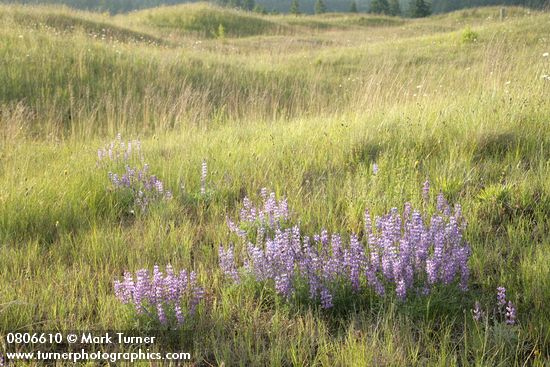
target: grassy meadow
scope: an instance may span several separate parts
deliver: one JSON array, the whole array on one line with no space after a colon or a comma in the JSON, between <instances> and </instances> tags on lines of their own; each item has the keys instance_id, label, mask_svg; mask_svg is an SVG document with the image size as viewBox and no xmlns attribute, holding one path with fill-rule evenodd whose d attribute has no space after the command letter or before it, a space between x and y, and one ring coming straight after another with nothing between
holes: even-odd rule
<instances>
[{"instance_id":1,"label":"grassy meadow","mask_svg":"<svg viewBox=\"0 0 550 367\"><path fill-rule=\"evenodd\" d=\"M507 19L500 21L498 8L473 9L416 20L356 14L327 14L315 16L259 15L198 4L153 9L113 16L49 7L0 6L0 335L19 330L144 330L128 308L115 298L112 281L128 271L172 264L176 269L194 269L207 294L195 317L181 329L179 350L190 352L195 366L547 366L550 362L550 55L550 14L521 8L507 8ZM400 302L388 296L366 305L354 303L339 315L314 306L296 308L265 291L228 283L218 267L218 245L237 241L227 228L226 219L237 217L244 197L258 198L263 186L286 198L304 233L312 234L324 229L347 236L361 231L365 207L378 216L409 201L420 206L422 184L428 179L434 192L443 192L451 203L461 203L468 225L465 236L471 248L469 291L459 295L432 295L422 301ZM173 193L173 199L143 213L130 211L109 182L108 172L124 170L124 163L97 164L97 150L115 139L119 132L123 140L140 139L145 162ZM471 311L476 301L489 308L500 285L517 308L517 325L475 323ZM207 163L206 194L200 194L202 161Z\"/></svg>"}]
</instances>

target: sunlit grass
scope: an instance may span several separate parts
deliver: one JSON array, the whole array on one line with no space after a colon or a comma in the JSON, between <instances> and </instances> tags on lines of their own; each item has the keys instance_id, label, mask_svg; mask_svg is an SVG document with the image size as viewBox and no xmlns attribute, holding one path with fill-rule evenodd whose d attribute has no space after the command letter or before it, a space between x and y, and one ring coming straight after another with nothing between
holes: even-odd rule
<instances>
[{"instance_id":1,"label":"sunlit grass","mask_svg":"<svg viewBox=\"0 0 550 367\"><path fill-rule=\"evenodd\" d=\"M172 31L138 21L138 14L114 17L50 8L0 7L0 276L0 331L5 332L28 327L38 330L91 328L124 330L134 325L129 313L115 300L112 282L124 272L170 263L177 269L195 269L206 288L206 305L198 314L187 346L196 360L229 365L506 365L543 364L549 352L550 250L550 133L548 129L550 82L540 76L550 74L549 14L513 9L505 22L498 21L496 8L456 13L419 21L397 20L398 24L364 26L360 17L298 17L245 15L273 23L285 31L261 30L248 37L229 31L223 41L198 32ZM230 286L217 268L217 248L231 239L225 220L236 216L240 201L266 187L287 198L304 230L311 234L323 228L345 234L361 231L364 207L379 215L407 201L420 204L419 186L427 179L453 201L461 203L468 222L467 238L472 248L470 291L459 306L465 312L436 318L427 317L440 300L406 309L386 300L338 318L314 308L299 310L276 301L268 292ZM104 168L97 165L97 152L120 131L125 139L141 138L145 160L175 198L145 214L132 215L117 199ZM474 300L490 303L501 284L518 307L519 326L512 332L481 327L470 318ZM200 196L202 160L208 161L207 196ZM478 35L476 42L462 42L467 25ZM308 26L315 22L327 22L327 27ZM380 167L377 175L371 174L374 162Z\"/></svg>"}]
</instances>

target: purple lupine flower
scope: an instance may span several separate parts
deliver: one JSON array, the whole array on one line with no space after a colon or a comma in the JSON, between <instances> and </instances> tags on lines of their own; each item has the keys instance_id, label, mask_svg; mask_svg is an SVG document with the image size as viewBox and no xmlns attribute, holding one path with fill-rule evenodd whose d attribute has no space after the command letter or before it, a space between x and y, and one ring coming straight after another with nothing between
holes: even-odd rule
<instances>
[{"instance_id":1,"label":"purple lupine flower","mask_svg":"<svg viewBox=\"0 0 550 367\"><path fill-rule=\"evenodd\" d=\"M390 236L385 236L382 243L383 245L383 252L381 260L382 262L382 272L385 278L389 280L394 280L394 264L396 255L394 246L392 242L389 237Z\"/></svg>"},{"instance_id":2,"label":"purple lupine flower","mask_svg":"<svg viewBox=\"0 0 550 367\"><path fill-rule=\"evenodd\" d=\"M231 278L234 282L239 283L239 277L237 269L235 264L234 253L234 249L231 245L225 252L223 246L219 246L219 261L220 267L225 274Z\"/></svg>"},{"instance_id":3,"label":"purple lupine flower","mask_svg":"<svg viewBox=\"0 0 550 367\"><path fill-rule=\"evenodd\" d=\"M181 325L184 323L185 319L182 309L180 305L176 303L174 306L174 310L176 318L178 324Z\"/></svg>"},{"instance_id":4,"label":"purple lupine flower","mask_svg":"<svg viewBox=\"0 0 550 367\"><path fill-rule=\"evenodd\" d=\"M434 259L428 259L426 262L426 271L428 278L428 283L431 285L435 284L437 280L437 265Z\"/></svg>"},{"instance_id":5,"label":"purple lupine flower","mask_svg":"<svg viewBox=\"0 0 550 367\"><path fill-rule=\"evenodd\" d=\"M329 270L329 276L333 278L341 274L343 266L343 255L342 240L339 234L333 234L331 237L331 250L332 248L331 258L329 261L330 265Z\"/></svg>"},{"instance_id":6,"label":"purple lupine flower","mask_svg":"<svg viewBox=\"0 0 550 367\"><path fill-rule=\"evenodd\" d=\"M395 256L394 267L393 269L394 273L393 277L397 279L404 278L407 284L412 283L412 279L409 279L409 275L412 271L411 267L412 245L408 237L404 236L399 242L399 253Z\"/></svg>"},{"instance_id":7,"label":"purple lupine flower","mask_svg":"<svg viewBox=\"0 0 550 367\"><path fill-rule=\"evenodd\" d=\"M133 277L131 273L125 272L122 282L115 280L114 285L115 295L122 303L127 304L131 302L135 288Z\"/></svg>"},{"instance_id":8,"label":"purple lupine flower","mask_svg":"<svg viewBox=\"0 0 550 367\"><path fill-rule=\"evenodd\" d=\"M506 305L506 290L504 287L500 286L498 287L497 288L497 306L499 310L500 313L503 313L503 310Z\"/></svg>"},{"instance_id":9,"label":"purple lupine flower","mask_svg":"<svg viewBox=\"0 0 550 367\"><path fill-rule=\"evenodd\" d=\"M411 247L410 251L414 254L414 263L416 267L420 267L425 260L427 256L427 250L426 241L424 241L423 236L425 231L421 215L419 211L413 209L411 216L409 231L409 243Z\"/></svg>"},{"instance_id":10,"label":"purple lupine flower","mask_svg":"<svg viewBox=\"0 0 550 367\"><path fill-rule=\"evenodd\" d=\"M144 310L142 303L143 300L154 299L154 295L151 294L151 284L147 270L141 269L136 272L136 281L134 290L133 295L133 301L137 312L140 313Z\"/></svg>"},{"instance_id":11,"label":"purple lupine flower","mask_svg":"<svg viewBox=\"0 0 550 367\"><path fill-rule=\"evenodd\" d=\"M122 295L122 301L126 303L130 302L134 296L135 289L135 285L133 276L130 272L125 272L123 281L122 286L123 289L120 294Z\"/></svg>"},{"instance_id":12,"label":"purple lupine flower","mask_svg":"<svg viewBox=\"0 0 550 367\"><path fill-rule=\"evenodd\" d=\"M206 193L206 181L208 169L206 160L203 160L201 167L201 186L200 190L202 196L203 195Z\"/></svg>"},{"instance_id":13,"label":"purple lupine flower","mask_svg":"<svg viewBox=\"0 0 550 367\"><path fill-rule=\"evenodd\" d=\"M374 288L375 292L380 296L382 296L385 294L385 290L384 286L381 281L380 281L376 275L375 271L371 269L367 269L366 272L367 281L370 286Z\"/></svg>"},{"instance_id":14,"label":"purple lupine flower","mask_svg":"<svg viewBox=\"0 0 550 367\"><path fill-rule=\"evenodd\" d=\"M333 300L332 296L330 292L327 288L322 288L320 293L321 299L321 304L322 308L327 309L328 309L333 307Z\"/></svg>"},{"instance_id":15,"label":"purple lupine flower","mask_svg":"<svg viewBox=\"0 0 550 367\"><path fill-rule=\"evenodd\" d=\"M457 203L454 208L454 217L456 221L456 222L460 224L463 218L462 217L462 207L461 205Z\"/></svg>"},{"instance_id":16,"label":"purple lupine flower","mask_svg":"<svg viewBox=\"0 0 550 367\"><path fill-rule=\"evenodd\" d=\"M291 279L290 275L286 273L281 273L283 274L275 275L274 279L275 281L275 288L277 292L287 298L291 296L293 290L292 288Z\"/></svg>"},{"instance_id":17,"label":"purple lupine flower","mask_svg":"<svg viewBox=\"0 0 550 367\"><path fill-rule=\"evenodd\" d=\"M373 239L372 223L369 209L367 207L364 212L364 225L365 233L367 236L368 243L370 244Z\"/></svg>"},{"instance_id":18,"label":"purple lupine flower","mask_svg":"<svg viewBox=\"0 0 550 367\"><path fill-rule=\"evenodd\" d=\"M510 325L514 325L516 322L516 309L511 301L508 301L506 308L505 320L506 324Z\"/></svg>"},{"instance_id":19,"label":"purple lupine flower","mask_svg":"<svg viewBox=\"0 0 550 367\"><path fill-rule=\"evenodd\" d=\"M232 221L228 218L226 219L227 225L230 231L236 234L240 237L244 238L246 235L246 231L242 230Z\"/></svg>"},{"instance_id":20,"label":"purple lupine flower","mask_svg":"<svg viewBox=\"0 0 550 367\"><path fill-rule=\"evenodd\" d=\"M434 216L431 221L431 230L433 234L433 256L427 260L426 265L427 274L428 274L429 283L433 284L439 280L440 280L440 272L442 264L446 261L445 256L445 239L444 234L443 219L438 216Z\"/></svg>"},{"instance_id":21,"label":"purple lupine flower","mask_svg":"<svg viewBox=\"0 0 550 367\"><path fill-rule=\"evenodd\" d=\"M288 204L287 200L284 198L278 202L278 219L281 220L288 220L289 215Z\"/></svg>"},{"instance_id":22,"label":"purple lupine flower","mask_svg":"<svg viewBox=\"0 0 550 367\"><path fill-rule=\"evenodd\" d=\"M403 207L403 217L405 222L404 227L405 230L408 230L410 226L410 218L413 208L412 210L412 205L410 202L406 202Z\"/></svg>"},{"instance_id":23,"label":"purple lupine flower","mask_svg":"<svg viewBox=\"0 0 550 367\"><path fill-rule=\"evenodd\" d=\"M429 183L429 180L426 180L424 183L422 191L423 197L425 203L429 203L430 181Z\"/></svg>"},{"instance_id":24,"label":"purple lupine flower","mask_svg":"<svg viewBox=\"0 0 550 367\"><path fill-rule=\"evenodd\" d=\"M160 180L156 179L156 176L155 179L154 185L156 189L159 194L163 194L164 193L163 184Z\"/></svg>"},{"instance_id":25,"label":"purple lupine flower","mask_svg":"<svg viewBox=\"0 0 550 367\"><path fill-rule=\"evenodd\" d=\"M474 309L472 311L473 313L473 317L475 321L481 321L483 317L483 311L481 310L481 306L479 302L477 301L476 300Z\"/></svg>"},{"instance_id":26,"label":"purple lupine flower","mask_svg":"<svg viewBox=\"0 0 550 367\"><path fill-rule=\"evenodd\" d=\"M164 300L166 292L165 291L165 279L157 264L153 268L153 274L152 295L153 299L157 304L161 304Z\"/></svg>"},{"instance_id":27,"label":"purple lupine flower","mask_svg":"<svg viewBox=\"0 0 550 367\"><path fill-rule=\"evenodd\" d=\"M268 195L269 195L268 190L266 187L262 187L264 188L261 188L260 193L261 196L264 201L267 199Z\"/></svg>"},{"instance_id":28,"label":"purple lupine flower","mask_svg":"<svg viewBox=\"0 0 550 367\"><path fill-rule=\"evenodd\" d=\"M437 207L436 205L437 211L438 211L446 216L449 216L450 214L450 208L447 201L444 196L442 192L440 192L437 197Z\"/></svg>"},{"instance_id":29,"label":"purple lupine flower","mask_svg":"<svg viewBox=\"0 0 550 367\"><path fill-rule=\"evenodd\" d=\"M379 171L379 168L377 163L373 163L372 167L373 175L377 175Z\"/></svg>"},{"instance_id":30,"label":"purple lupine flower","mask_svg":"<svg viewBox=\"0 0 550 367\"><path fill-rule=\"evenodd\" d=\"M200 302L204 297L205 293L202 287L198 286L196 273L193 270L190 274L189 279L188 288L191 294L191 299L189 303L189 313L194 316L196 309Z\"/></svg>"},{"instance_id":31,"label":"purple lupine flower","mask_svg":"<svg viewBox=\"0 0 550 367\"><path fill-rule=\"evenodd\" d=\"M166 274L163 280L164 286L165 295L166 299L170 302L176 302L179 297L180 291L178 281L174 273L171 265L170 264L166 266Z\"/></svg>"},{"instance_id":32,"label":"purple lupine flower","mask_svg":"<svg viewBox=\"0 0 550 367\"><path fill-rule=\"evenodd\" d=\"M358 291L360 287L360 277L366 261L363 247L355 235L352 235L350 239L350 246L348 266L349 266L349 275L352 286L355 291Z\"/></svg>"},{"instance_id":33,"label":"purple lupine flower","mask_svg":"<svg viewBox=\"0 0 550 367\"><path fill-rule=\"evenodd\" d=\"M163 308L163 304L160 302L159 301L156 305L157 315L158 319L160 322L160 323L164 325L168 323L167 318Z\"/></svg>"},{"instance_id":34,"label":"purple lupine flower","mask_svg":"<svg viewBox=\"0 0 550 367\"><path fill-rule=\"evenodd\" d=\"M406 298L407 288L405 281L402 279L401 279L397 281L396 292L397 295L399 299L403 300Z\"/></svg>"}]
</instances>

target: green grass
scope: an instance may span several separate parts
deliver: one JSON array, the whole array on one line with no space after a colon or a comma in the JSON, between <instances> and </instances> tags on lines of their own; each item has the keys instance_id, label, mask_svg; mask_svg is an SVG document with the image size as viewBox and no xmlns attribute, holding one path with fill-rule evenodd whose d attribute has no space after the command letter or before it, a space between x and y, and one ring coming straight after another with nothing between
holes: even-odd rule
<instances>
[{"instance_id":1,"label":"green grass","mask_svg":"<svg viewBox=\"0 0 550 367\"><path fill-rule=\"evenodd\" d=\"M53 8L0 7L0 286L0 335L14 330L131 329L136 325L127 309L116 301L112 287L114 276L156 264L195 269L207 292L207 301L188 330L183 331L182 351L190 351L197 365L266 365L499 366L546 365L550 351L550 146L550 83L540 77L550 73L550 38L550 15L510 7L508 19L500 23L497 8L469 10L422 20L382 18L365 15L263 16L200 5L155 9L117 17ZM235 217L244 195L256 197L263 186L285 196L308 234L324 228L345 234L360 231L365 206L378 215L409 200L418 204L420 187L426 178L455 202L461 203L469 225L466 236L472 248L470 290L461 300L434 297L423 303L401 305L389 299L336 316L314 308L298 309L273 300L271 295L253 289L228 286L217 267L217 246L232 240L225 223L226 216ZM106 168L96 166L96 151L120 132L124 138L140 137L149 166L174 192L173 201L144 215L131 216L109 187ZM471 320L473 302L492 303L501 284L518 307L519 327L482 327ZM209 162L208 199L199 197L201 160ZM227 32L224 40L212 36L221 23ZM466 29L477 34L476 42L463 42ZM381 167L378 176L371 175L374 161Z\"/></svg>"},{"instance_id":2,"label":"green grass","mask_svg":"<svg viewBox=\"0 0 550 367\"><path fill-rule=\"evenodd\" d=\"M237 37L243 37L262 34L279 33L284 31L284 27L263 17L251 15L240 11L228 10L205 4L188 5L154 8L155 9L141 11L131 15L131 19L135 19L139 23L166 31L177 32L177 33L186 34L192 33L202 37L215 38L218 36L218 28L221 24L225 29L228 36Z\"/></svg>"}]
</instances>

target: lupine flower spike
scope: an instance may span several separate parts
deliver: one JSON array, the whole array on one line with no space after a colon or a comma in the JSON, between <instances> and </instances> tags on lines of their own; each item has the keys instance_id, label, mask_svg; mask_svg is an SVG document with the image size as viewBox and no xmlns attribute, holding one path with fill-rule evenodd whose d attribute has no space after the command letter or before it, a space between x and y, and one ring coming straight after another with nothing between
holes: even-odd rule
<instances>
[{"instance_id":1,"label":"lupine flower spike","mask_svg":"<svg viewBox=\"0 0 550 367\"><path fill-rule=\"evenodd\" d=\"M207 166L207 163L204 159L201 166L201 186L200 191L203 196L206 192L206 179L208 170Z\"/></svg>"},{"instance_id":2,"label":"lupine flower spike","mask_svg":"<svg viewBox=\"0 0 550 367\"><path fill-rule=\"evenodd\" d=\"M424 201L427 205L428 202L429 204L430 181L429 183L429 180L426 180L423 186L422 192Z\"/></svg>"},{"instance_id":3,"label":"lupine flower spike","mask_svg":"<svg viewBox=\"0 0 550 367\"><path fill-rule=\"evenodd\" d=\"M516 320L516 310L514 306L511 301L508 301L506 308L505 320L506 324L513 325L515 324Z\"/></svg>"},{"instance_id":4,"label":"lupine flower spike","mask_svg":"<svg viewBox=\"0 0 550 367\"><path fill-rule=\"evenodd\" d=\"M475 307L473 311L473 317L475 321L481 321L483 317L483 312L482 312L480 303L477 300L475 303Z\"/></svg>"}]
</instances>

